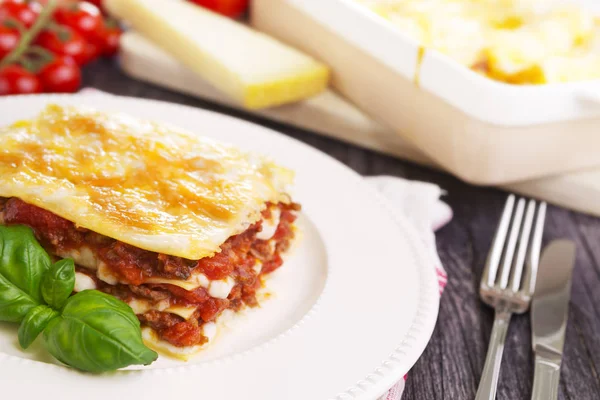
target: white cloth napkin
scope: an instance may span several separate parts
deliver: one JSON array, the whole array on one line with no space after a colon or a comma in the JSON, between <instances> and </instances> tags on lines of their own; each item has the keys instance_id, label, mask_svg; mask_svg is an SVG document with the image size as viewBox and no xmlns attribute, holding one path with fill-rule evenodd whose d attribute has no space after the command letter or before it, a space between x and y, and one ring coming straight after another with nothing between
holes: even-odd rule
<instances>
[{"instance_id":1,"label":"white cloth napkin","mask_svg":"<svg viewBox=\"0 0 600 400\"><path fill-rule=\"evenodd\" d=\"M440 200L440 196L444 193L438 186L430 183L406 180L401 178L385 176L364 178L383 194L397 211L403 213L418 231L423 242L428 249L432 265L434 265L436 269L440 291L442 293L447 281L447 276L437 253L434 232L452 219L452 211L449 206ZM399 400L404 390L406 376L378 400ZM410 372L407 378L410 379Z\"/></svg>"}]
</instances>

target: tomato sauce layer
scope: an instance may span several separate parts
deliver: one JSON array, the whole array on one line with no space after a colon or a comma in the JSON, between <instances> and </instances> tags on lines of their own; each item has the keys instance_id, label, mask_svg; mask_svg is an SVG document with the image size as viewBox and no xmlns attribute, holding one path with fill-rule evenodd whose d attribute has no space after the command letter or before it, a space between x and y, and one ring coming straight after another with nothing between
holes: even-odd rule
<instances>
[{"instance_id":1,"label":"tomato sauce layer","mask_svg":"<svg viewBox=\"0 0 600 400\"><path fill-rule=\"evenodd\" d=\"M86 246L117 275L120 281L138 285L153 277L186 280L195 272L201 272L212 280L224 279L233 272L234 266L245 261L245 255L255 247L260 248L264 241L257 240L256 235L261 229L261 222L254 224L241 234L230 237L221 247L221 251L213 256L197 260L191 260L141 249L77 226L71 222L41 208L24 202L17 198L11 198L5 201L2 219L6 225L19 224L30 226L44 247L54 254L63 254L71 250L78 250ZM299 210L300 206L293 203L289 205L281 203L269 207L279 207L281 211L280 222L273 238L277 241L280 251L288 245L293 234L291 226L296 217L293 212ZM266 269L275 270L280 264L279 260L267 260ZM261 253L257 249L251 253Z\"/></svg>"},{"instance_id":2,"label":"tomato sauce layer","mask_svg":"<svg viewBox=\"0 0 600 400\"><path fill-rule=\"evenodd\" d=\"M213 256L198 260L191 260L141 249L82 228L50 212L15 198L0 198L0 224L10 225L19 224L30 226L41 244L52 254L63 254L86 247L119 278L119 284L113 285L96 278L95 271L77 265L77 272L84 273L94 280L98 289L128 302L135 300L142 300L150 304L151 310L138 315L142 324L153 328L161 338L176 346L182 347L202 344L206 341L201 328L204 323L213 322L224 309L231 309L236 311L245 306L257 306L256 292L262 285L261 277L279 268L283 262L281 256L289 247L294 235L293 224L296 218L294 212L301 208L296 204L269 204L262 217L269 219L273 209L279 208L279 222L273 236L268 240L259 240L256 236L262 229L261 222L253 224L245 231L228 239L221 247L221 251ZM143 283L152 276L168 279L186 280L194 273L201 273L211 280L218 280L230 277L236 282L226 299L211 297L206 288L200 287L193 290L187 290L175 285ZM152 308L165 300L171 306L197 307L195 313L186 320L177 315ZM263 265L260 270L254 269L258 261Z\"/></svg>"}]
</instances>

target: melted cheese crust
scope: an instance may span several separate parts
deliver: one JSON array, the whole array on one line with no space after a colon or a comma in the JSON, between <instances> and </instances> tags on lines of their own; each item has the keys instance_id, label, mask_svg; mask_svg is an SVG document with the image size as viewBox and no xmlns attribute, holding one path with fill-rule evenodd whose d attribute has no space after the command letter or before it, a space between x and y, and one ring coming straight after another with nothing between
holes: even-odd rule
<instances>
[{"instance_id":1,"label":"melted cheese crust","mask_svg":"<svg viewBox=\"0 0 600 400\"><path fill-rule=\"evenodd\" d=\"M231 146L166 125L140 120L121 114L102 113L89 109L49 105L37 118L0 129L0 197L16 197L50 211L80 226L143 249L191 259L213 256L226 239L241 232L260 218L266 202L289 202L288 191L293 179L293 173L260 156L243 152Z\"/></svg>"},{"instance_id":2,"label":"melted cheese crust","mask_svg":"<svg viewBox=\"0 0 600 400\"><path fill-rule=\"evenodd\" d=\"M386 19L405 34L427 48L438 50L460 63L493 79L514 84L538 84L587 80L600 78L600 18L589 10L575 4L567 4L559 0L354 0L365 5Z\"/></svg>"}]
</instances>

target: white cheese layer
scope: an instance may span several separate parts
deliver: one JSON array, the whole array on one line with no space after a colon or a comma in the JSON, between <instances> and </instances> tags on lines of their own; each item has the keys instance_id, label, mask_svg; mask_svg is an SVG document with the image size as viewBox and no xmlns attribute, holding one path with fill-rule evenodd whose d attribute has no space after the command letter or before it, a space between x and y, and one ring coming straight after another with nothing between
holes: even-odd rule
<instances>
[{"instance_id":1,"label":"white cheese layer","mask_svg":"<svg viewBox=\"0 0 600 400\"><path fill-rule=\"evenodd\" d=\"M209 343L216 337L217 333L217 324L213 322L208 322L210 323L205 323L202 328L203 328L203 335L208 339Z\"/></svg>"},{"instance_id":2,"label":"white cheese layer","mask_svg":"<svg viewBox=\"0 0 600 400\"><path fill-rule=\"evenodd\" d=\"M151 310L152 308L151 304L148 301L136 299L130 300L127 304L131 307L135 314L143 314Z\"/></svg>"},{"instance_id":3,"label":"white cheese layer","mask_svg":"<svg viewBox=\"0 0 600 400\"><path fill-rule=\"evenodd\" d=\"M255 265L253 268L254 271L258 276L262 270L263 264L263 263L258 260L256 260Z\"/></svg>"},{"instance_id":4,"label":"white cheese layer","mask_svg":"<svg viewBox=\"0 0 600 400\"><path fill-rule=\"evenodd\" d=\"M280 221L280 208L275 208L271 210L271 218L267 220L263 220L262 225L262 230L256 236L257 239L262 240L268 240L272 238L276 231Z\"/></svg>"},{"instance_id":5,"label":"white cheese layer","mask_svg":"<svg viewBox=\"0 0 600 400\"><path fill-rule=\"evenodd\" d=\"M86 246L82 246L81 248L77 249L73 249L61 251L57 251L57 255L63 258L72 258L76 264L89 269L96 270L98 267L98 260L90 248Z\"/></svg>"},{"instance_id":6,"label":"white cheese layer","mask_svg":"<svg viewBox=\"0 0 600 400\"><path fill-rule=\"evenodd\" d=\"M99 262L98 265L97 273L97 277L104 282L105 282L111 285L115 285L119 283L118 279L112 272L104 262Z\"/></svg>"},{"instance_id":7,"label":"white cheese layer","mask_svg":"<svg viewBox=\"0 0 600 400\"><path fill-rule=\"evenodd\" d=\"M75 275L75 282L74 291L76 292L80 292L84 290L92 290L97 288L96 284L92 278L91 278L87 275L82 273L76 272Z\"/></svg>"},{"instance_id":8,"label":"white cheese layer","mask_svg":"<svg viewBox=\"0 0 600 400\"><path fill-rule=\"evenodd\" d=\"M222 299L226 299L235 285L235 281L232 277L228 277L223 280L215 280L211 281L208 292L211 297Z\"/></svg>"}]
</instances>

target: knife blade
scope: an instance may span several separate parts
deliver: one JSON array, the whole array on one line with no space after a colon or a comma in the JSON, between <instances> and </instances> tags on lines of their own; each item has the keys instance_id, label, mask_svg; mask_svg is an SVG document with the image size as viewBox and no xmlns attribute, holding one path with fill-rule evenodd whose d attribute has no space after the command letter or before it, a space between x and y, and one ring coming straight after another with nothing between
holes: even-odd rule
<instances>
[{"instance_id":1,"label":"knife blade","mask_svg":"<svg viewBox=\"0 0 600 400\"><path fill-rule=\"evenodd\" d=\"M572 272L575 264L575 244L568 240L557 240L550 243L543 251L539 266L534 295L531 307L532 342L535 359L535 367L532 400L550 400L558 398L558 387L568 313L571 285Z\"/></svg>"}]
</instances>

